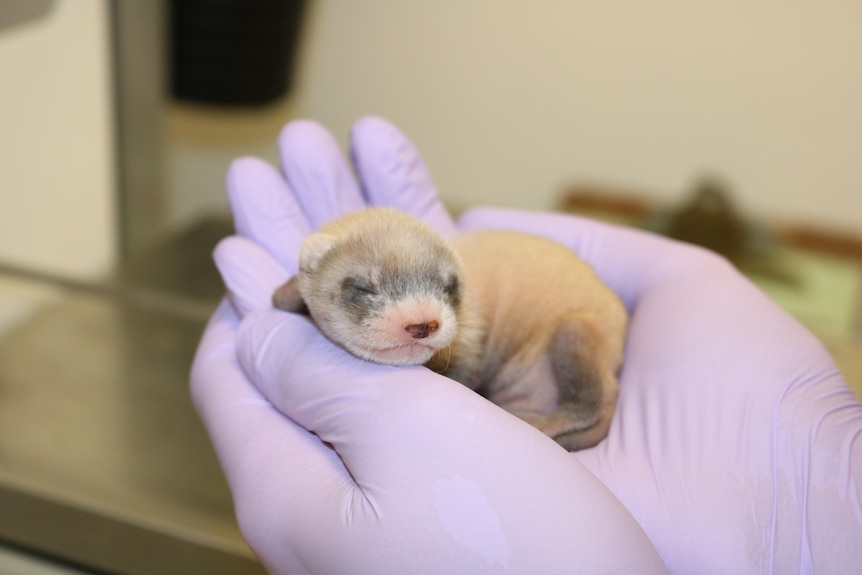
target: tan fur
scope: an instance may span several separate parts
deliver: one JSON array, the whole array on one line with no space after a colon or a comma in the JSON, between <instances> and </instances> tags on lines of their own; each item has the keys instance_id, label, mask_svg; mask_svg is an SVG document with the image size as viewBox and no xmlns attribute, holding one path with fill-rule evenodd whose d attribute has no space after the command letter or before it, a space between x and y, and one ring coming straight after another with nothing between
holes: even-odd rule
<instances>
[{"instance_id":1,"label":"tan fur","mask_svg":"<svg viewBox=\"0 0 862 575\"><path fill-rule=\"evenodd\" d=\"M486 230L461 234L452 239L451 245L460 256L465 273L465 308L480 317L488 329L481 374L462 382L541 429L571 450L594 445L606 435L614 411L617 392L616 376L622 364L627 320L625 309L617 296L601 282L592 269L570 250L547 239L518 232ZM586 413L578 409L578 394L600 398ZM554 363L563 368L564 374L554 374Z\"/></svg>"},{"instance_id":2,"label":"tan fur","mask_svg":"<svg viewBox=\"0 0 862 575\"><path fill-rule=\"evenodd\" d=\"M594 445L606 436L616 404L618 372L622 363L627 317L621 302L571 250L544 238L511 231L477 231L458 234L451 239L447 248L442 239L412 217L389 209L370 209L329 224L302 245L299 277L278 290L273 298L277 307L297 311L297 291L323 333L359 357L382 363L402 364L421 363L460 382L537 427L571 451ZM397 351L382 359L356 346L379 337L399 337L398 322L382 322L392 334L356 333L357 326L346 320L344 310L332 296L334 284L358 273L371 277L383 271L404 273L428 259L441 259L431 265L443 275L454 274L460 279L460 305L452 306L433 289L412 291L404 301L390 301L381 317L407 313L406 318L430 312L443 319L443 328L428 343L434 357L412 350L400 358ZM363 250L347 239L359 237L375 249ZM398 259L398 265L381 266L374 259Z\"/></svg>"},{"instance_id":3,"label":"tan fur","mask_svg":"<svg viewBox=\"0 0 862 575\"><path fill-rule=\"evenodd\" d=\"M441 283L450 277L462 277L456 256L443 243L436 233L420 221L394 209L376 208L353 213L329 223L303 241L300 251L299 273L273 293L273 305L296 313L304 303L318 327L331 340L362 359L390 365L414 365L426 363L436 351L449 345L457 333L457 312L429 288L432 279ZM343 281L354 278L357 283L381 292L372 299L381 309L371 317L358 319L350 315L364 304L344 302ZM434 323L438 328L429 337L419 340L412 338L403 328L416 323ZM404 293L393 295L385 289L396 278ZM425 279L419 282L417 270L422 270Z\"/></svg>"}]
</instances>

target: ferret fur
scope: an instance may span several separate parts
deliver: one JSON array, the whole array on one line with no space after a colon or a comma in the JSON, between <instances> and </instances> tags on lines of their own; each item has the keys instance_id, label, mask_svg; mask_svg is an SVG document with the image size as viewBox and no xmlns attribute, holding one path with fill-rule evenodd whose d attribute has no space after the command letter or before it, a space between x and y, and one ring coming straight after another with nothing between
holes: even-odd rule
<instances>
[{"instance_id":1,"label":"ferret fur","mask_svg":"<svg viewBox=\"0 0 862 575\"><path fill-rule=\"evenodd\" d=\"M308 312L326 337L360 358L388 365L424 365L458 381L543 431L569 451L594 446L606 436L615 410L618 386L617 374L622 364L628 315L618 297L602 283L590 267L567 248L541 237L513 231L487 230L460 233L446 240L414 217L390 208L372 208L336 219L308 238L301 246L299 272L273 294L274 306L291 312Z\"/></svg>"}]
</instances>

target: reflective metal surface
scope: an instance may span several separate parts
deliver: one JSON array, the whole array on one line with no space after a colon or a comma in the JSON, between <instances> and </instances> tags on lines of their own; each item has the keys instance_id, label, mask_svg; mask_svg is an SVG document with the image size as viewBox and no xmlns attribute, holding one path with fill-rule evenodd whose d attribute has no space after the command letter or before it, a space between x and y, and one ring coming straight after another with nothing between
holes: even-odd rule
<instances>
[{"instance_id":1,"label":"reflective metal surface","mask_svg":"<svg viewBox=\"0 0 862 575\"><path fill-rule=\"evenodd\" d=\"M22 324L0 335L0 540L97 570L126 574L245 574L265 572L242 540L235 522L230 496L206 434L190 402L187 379L191 360L204 323L202 318L145 304L147 300L118 298L101 291L68 290L64 295ZM112 284L121 291L128 286L188 297L213 307L221 290L207 253L226 227L218 225L181 240L188 249L169 246L162 254L152 253L118 273ZM161 262L156 268L147 269L148 262Z\"/></svg>"}]
</instances>

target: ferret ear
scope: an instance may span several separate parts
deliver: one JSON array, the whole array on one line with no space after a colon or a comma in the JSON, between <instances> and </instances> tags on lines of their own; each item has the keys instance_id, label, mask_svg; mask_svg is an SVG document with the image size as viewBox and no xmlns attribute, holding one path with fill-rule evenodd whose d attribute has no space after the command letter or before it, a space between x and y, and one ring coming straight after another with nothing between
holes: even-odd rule
<instances>
[{"instance_id":1,"label":"ferret ear","mask_svg":"<svg viewBox=\"0 0 862 575\"><path fill-rule=\"evenodd\" d=\"M336 240L335 236L324 233L314 233L305 239L300 248L299 265L300 270L305 271L313 270L326 253L330 251L334 245Z\"/></svg>"},{"instance_id":2,"label":"ferret ear","mask_svg":"<svg viewBox=\"0 0 862 575\"><path fill-rule=\"evenodd\" d=\"M299 280L298 275L291 278L291 279L279 287L274 293L272 297L272 302L275 307L293 313L307 313L307 308L304 301L301 296L299 288Z\"/></svg>"}]
</instances>

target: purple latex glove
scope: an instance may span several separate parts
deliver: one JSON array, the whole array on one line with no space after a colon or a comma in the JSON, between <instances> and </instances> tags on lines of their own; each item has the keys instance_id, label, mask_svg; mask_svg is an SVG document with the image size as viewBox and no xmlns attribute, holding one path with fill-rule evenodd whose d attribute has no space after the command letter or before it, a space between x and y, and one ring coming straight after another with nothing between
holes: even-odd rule
<instances>
[{"instance_id":1,"label":"purple latex glove","mask_svg":"<svg viewBox=\"0 0 862 575\"><path fill-rule=\"evenodd\" d=\"M672 573L858 573L862 567L862 408L821 343L718 256L701 249L637 231L614 228L581 218L495 209L475 209L460 221L465 228L504 227L544 235L570 247L594 267L602 279L621 296L631 315L617 411L607 439L594 448L572 454L612 490L643 526Z\"/></svg>"},{"instance_id":2,"label":"purple latex glove","mask_svg":"<svg viewBox=\"0 0 862 575\"><path fill-rule=\"evenodd\" d=\"M704 252L649 235L572 217L484 209L472 211L461 222L466 227L510 227L547 235L577 250L623 298L633 315L617 416L607 440L595 448L569 456L540 433L456 384L421 368L390 368L359 362L329 343L303 318L267 309L271 290L295 271L299 241L322 222L363 205L364 201L330 137L315 124L290 124L281 139L285 179L260 161L240 160L232 167L229 187L239 235L221 244L216 257L229 288L232 305L223 304L207 329L193 370L193 393L232 487L244 535L272 572L466 573L663 572L654 550L619 502L634 514L673 573L846 572L860 563L860 434L862 411L819 344L722 261ZM365 119L353 131L353 159L369 203L395 206L423 217L445 234L453 230L417 153L398 131L381 120ZM590 469L617 497L613 498L583 467ZM269 400L263 399L245 372Z\"/></svg>"},{"instance_id":3,"label":"purple latex glove","mask_svg":"<svg viewBox=\"0 0 862 575\"><path fill-rule=\"evenodd\" d=\"M274 289L296 270L300 240L325 221L366 204L332 138L316 124L297 121L287 126L280 139L284 176L254 158L236 161L230 171L227 187L239 237L227 238L216 250L216 260L228 287L230 303L223 303L206 329L192 372L192 392L231 487L243 536L272 573L428 574L535 573L666 573L657 552L630 513L585 467L540 432L457 383L422 367L396 368L363 362L332 345L307 318L273 309L269 300ZM412 146L389 123L369 118L356 126L353 136L355 162L369 203L394 205L421 217L445 234L455 229Z\"/></svg>"}]
</instances>

